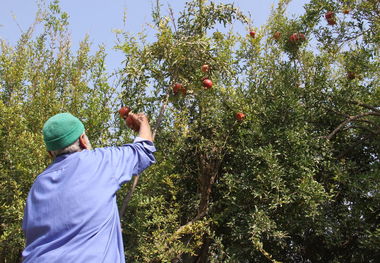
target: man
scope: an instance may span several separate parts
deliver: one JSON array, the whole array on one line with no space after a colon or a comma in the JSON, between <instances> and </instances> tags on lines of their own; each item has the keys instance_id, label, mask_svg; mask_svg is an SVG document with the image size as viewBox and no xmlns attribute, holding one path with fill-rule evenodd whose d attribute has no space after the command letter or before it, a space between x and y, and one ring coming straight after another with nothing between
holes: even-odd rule
<instances>
[{"instance_id":1,"label":"man","mask_svg":"<svg viewBox=\"0 0 380 263\"><path fill-rule=\"evenodd\" d=\"M23 228L26 239L26 246L22 254L24 262L44 263L75 262L97 263L103 262L116 263L125 261L120 222L116 199L116 193L120 186L155 162L153 154L155 150L150 126L147 117L143 114L130 114L137 128L138 135L132 144L127 144L120 147L111 147L91 149L91 145L85 133L84 126L80 120L69 113L60 113L47 120L43 128L44 139L48 152L54 159L53 163L37 177L28 195L23 223Z\"/></svg>"}]
</instances>

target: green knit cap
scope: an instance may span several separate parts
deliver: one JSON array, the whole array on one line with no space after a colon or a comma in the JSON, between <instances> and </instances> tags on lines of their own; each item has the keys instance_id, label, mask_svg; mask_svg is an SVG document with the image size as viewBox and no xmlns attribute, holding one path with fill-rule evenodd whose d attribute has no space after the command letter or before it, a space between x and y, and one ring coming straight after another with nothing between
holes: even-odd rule
<instances>
[{"instance_id":1,"label":"green knit cap","mask_svg":"<svg viewBox=\"0 0 380 263\"><path fill-rule=\"evenodd\" d=\"M84 126L82 122L76 117L69 113L60 113L53 116L44 123L43 130L43 135L47 150L52 151L62 149L72 144L83 134L84 130Z\"/></svg>"}]
</instances>

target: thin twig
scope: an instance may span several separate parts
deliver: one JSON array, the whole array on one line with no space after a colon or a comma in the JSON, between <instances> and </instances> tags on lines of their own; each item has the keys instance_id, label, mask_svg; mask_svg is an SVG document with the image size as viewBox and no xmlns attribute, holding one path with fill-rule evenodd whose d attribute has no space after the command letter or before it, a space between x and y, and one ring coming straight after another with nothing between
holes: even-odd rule
<instances>
[{"instance_id":1,"label":"thin twig","mask_svg":"<svg viewBox=\"0 0 380 263\"><path fill-rule=\"evenodd\" d=\"M168 104L169 97L170 91L168 90L164 99L162 103L162 104L159 115L155 124L153 132L153 137L154 139L157 132L161 125L161 123L163 119L164 113Z\"/></svg>"},{"instance_id":2,"label":"thin twig","mask_svg":"<svg viewBox=\"0 0 380 263\"><path fill-rule=\"evenodd\" d=\"M139 177L137 176L135 176L133 181L132 186L130 190L127 194L124 200L123 199L123 204L119 214L120 214L121 218L123 216L126 210L126 208L132 196L132 192L133 193L136 186L138 182L138 179L135 179Z\"/></svg>"},{"instance_id":3,"label":"thin twig","mask_svg":"<svg viewBox=\"0 0 380 263\"><path fill-rule=\"evenodd\" d=\"M175 32L177 32L177 29L175 21L174 14L172 7L169 5L169 12L171 20L172 21Z\"/></svg>"},{"instance_id":4,"label":"thin twig","mask_svg":"<svg viewBox=\"0 0 380 263\"><path fill-rule=\"evenodd\" d=\"M22 34L24 34L24 31L18 22L16 18L16 16L12 11L11 16L12 14L12 18L16 24Z\"/></svg>"}]
</instances>

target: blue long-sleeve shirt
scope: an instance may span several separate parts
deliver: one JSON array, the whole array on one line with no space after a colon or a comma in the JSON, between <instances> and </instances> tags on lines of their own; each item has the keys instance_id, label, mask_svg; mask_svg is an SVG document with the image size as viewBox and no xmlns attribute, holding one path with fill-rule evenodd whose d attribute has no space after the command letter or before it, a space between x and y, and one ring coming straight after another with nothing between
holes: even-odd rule
<instances>
[{"instance_id":1,"label":"blue long-sleeve shirt","mask_svg":"<svg viewBox=\"0 0 380 263\"><path fill-rule=\"evenodd\" d=\"M132 176L138 174L156 161L153 155L155 148L152 142L137 137L133 143L118 147L99 148L58 156L52 164L37 177L28 195L24 216L23 227L26 240L26 246L22 254L24 262L30 262L43 263L47 262L64 263L98 262L113 263L125 262L124 252L118 208L116 202L116 193L122 184L130 180Z\"/></svg>"}]
</instances>

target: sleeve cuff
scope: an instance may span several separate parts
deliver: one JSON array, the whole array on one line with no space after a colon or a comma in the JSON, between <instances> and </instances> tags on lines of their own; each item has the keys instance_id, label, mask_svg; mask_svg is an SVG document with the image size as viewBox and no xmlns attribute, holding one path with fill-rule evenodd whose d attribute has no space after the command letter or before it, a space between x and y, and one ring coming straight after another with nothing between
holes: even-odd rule
<instances>
[{"instance_id":1,"label":"sleeve cuff","mask_svg":"<svg viewBox=\"0 0 380 263\"><path fill-rule=\"evenodd\" d=\"M134 140L133 143L140 143L142 144L144 148L148 149L151 152L155 152L156 150L156 149L153 142L142 138L137 136Z\"/></svg>"}]
</instances>

